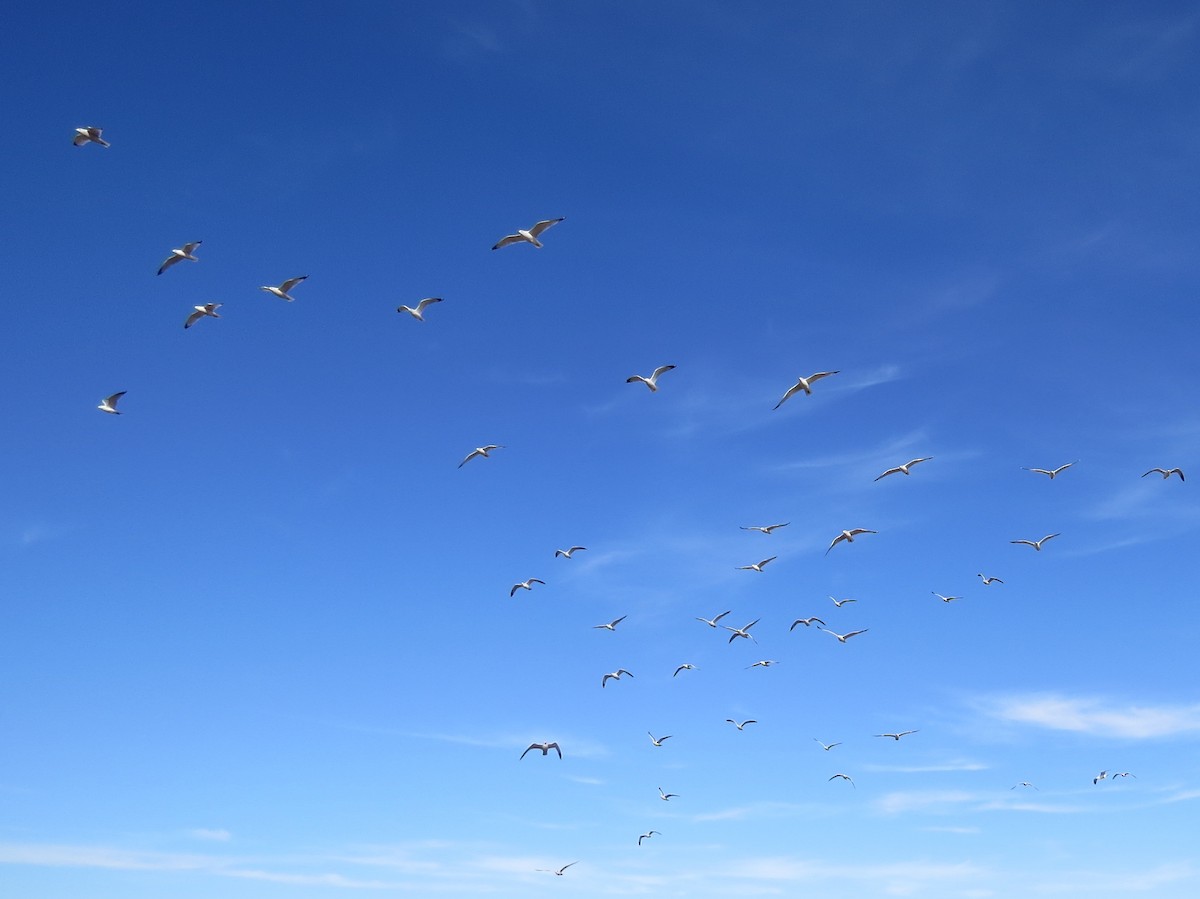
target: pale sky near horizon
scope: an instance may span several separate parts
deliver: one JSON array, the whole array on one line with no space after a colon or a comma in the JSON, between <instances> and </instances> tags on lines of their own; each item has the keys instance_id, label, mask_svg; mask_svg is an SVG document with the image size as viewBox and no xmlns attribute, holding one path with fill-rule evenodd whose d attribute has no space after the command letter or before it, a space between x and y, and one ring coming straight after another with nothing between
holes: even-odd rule
<instances>
[{"instance_id":1,"label":"pale sky near horizon","mask_svg":"<svg viewBox=\"0 0 1200 899\"><path fill-rule=\"evenodd\" d=\"M1194 4L580 3L513 2L27 6L0 37L10 132L0 176L6 491L0 507L0 893L23 899L321 899L342 895L821 897L1197 896L1200 717L1192 559L1200 529L1197 318L1200 16ZM490 249L504 234L562 215L543 243ZM173 248L199 239L197 258L154 274ZM71 145L82 125L100 125L111 147ZM306 274L289 304L258 289ZM774 408L798 376L837 372ZM753 642L698 622L729 610L720 625L752 626ZM194 304L221 303L220 316L182 327ZM625 380L670 363L655 392ZM419 323L395 307L442 296ZM812 615L849 641L791 622ZM876 531L828 549L843 527ZM95 408L121 390L119 417ZM923 456L908 476L880 472ZM1190 480L1142 474L1179 466ZM475 446L503 447L458 467ZM559 758L523 749L558 741ZM741 528L787 522L769 536Z\"/></svg>"}]
</instances>

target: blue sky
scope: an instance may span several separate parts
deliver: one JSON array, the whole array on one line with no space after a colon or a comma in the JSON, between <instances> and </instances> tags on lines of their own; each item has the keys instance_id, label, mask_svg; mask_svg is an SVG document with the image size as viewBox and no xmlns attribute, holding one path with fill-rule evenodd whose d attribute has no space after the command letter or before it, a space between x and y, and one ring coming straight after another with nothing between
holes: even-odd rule
<instances>
[{"instance_id":1,"label":"blue sky","mask_svg":"<svg viewBox=\"0 0 1200 899\"><path fill-rule=\"evenodd\" d=\"M4 650L0 655L0 875L12 895L37 899L394 896L868 896L1195 895L1200 719L1191 556L1200 528L1192 483L1140 476L1154 466L1200 472L1195 333L1200 18L1191 4L566 4L524 2L439 4L40 5L0 38L10 74L0 86L7 116L0 356L9 383L0 541ZM562 215L544 245L489 249L504 234ZM726 611L734 627L757 619L752 643L696 621ZM835 632L868 628L845 644L791 621L816 614ZM197 239L199 260L154 273L171 249ZM95 124L113 146L71 146L74 127ZM839 371L772 411L798 376ZM305 274L290 304L257 289ZM219 301L221 317L181 328L193 305ZM670 363L655 394L624 379ZM394 309L440 295L422 324ZM547 739L561 744L563 760L521 751ZM840 530L878 531L825 552ZM1021 469L1073 463L1055 480ZM1041 552L1009 542L1057 533ZM909 477L878 473L924 455ZM123 389L120 417L95 406ZM458 468L475 446L505 447ZM739 528L785 522L769 537ZM774 556L761 573L734 569Z\"/></svg>"}]
</instances>

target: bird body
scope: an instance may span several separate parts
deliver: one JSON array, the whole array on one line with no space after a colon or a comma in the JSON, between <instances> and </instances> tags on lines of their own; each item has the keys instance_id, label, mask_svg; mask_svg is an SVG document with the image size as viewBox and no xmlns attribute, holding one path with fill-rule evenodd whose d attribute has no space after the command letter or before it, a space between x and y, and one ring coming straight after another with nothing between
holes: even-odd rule
<instances>
[{"instance_id":1,"label":"bird body","mask_svg":"<svg viewBox=\"0 0 1200 899\"><path fill-rule=\"evenodd\" d=\"M766 526L740 526L740 529L751 531L757 531L767 535L771 534L775 530L787 526L791 522L786 522L784 523L774 524Z\"/></svg>"},{"instance_id":2,"label":"bird body","mask_svg":"<svg viewBox=\"0 0 1200 899\"><path fill-rule=\"evenodd\" d=\"M879 532L861 528L853 528L855 529L842 530L840 534L835 537L826 551L826 555L840 542L844 541L853 543L854 537L863 534L875 534Z\"/></svg>"},{"instance_id":3,"label":"bird body","mask_svg":"<svg viewBox=\"0 0 1200 899\"><path fill-rule=\"evenodd\" d=\"M297 285L309 277L306 275L286 280L278 286L262 286L260 289L289 302L295 301L289 292Z\"/></svg>"},{"instance_id":4,"label":"bird body","mask_svg":"<svg viewBox=\"0 0 1200 899\"><path fill-rule=\"evenodd\" d=\"M537 578L529 578L524 581L514 584L510 590L510 598L515 595L516 591L519 589L532 590L532 584L535 583L545 585L545 582Z\"/></svg>"},{"instance_id":5,"label":"bird body","mask_svg":"<svg viewBox=\"0 0 1200 899\"><path fill-rule=\"evenodd\" d=\"M459 463L458 468L462 467L469 461L474 458L479 457L488 458L491 451L500 448L504 448L504 445L489 445L481 447L477 447L470 453Z\"/></svg>"},{"instance_id":6,"label":"bird body","mask_svg":"<svg viewBox=\"0 0 1200 899\"><path fill-rule=\"evenodd\" d=\"M1164 480L1169 479L1171 474L1177 474L1182 483L1185 479L1183 471L1179 468L1165 469L1156 467L1151 469L1143 474L1142 477L1143 477L1156 472L1162 475Z\"/></svg>"},{"instance_id":7,"label":"bird body","mask_svg":"<svg viewBox=\"0 0 1200 899\"><path fill-rule=\"evenodd\" d=\"M830 596L831 601L835 604L836 607L840 608L845 605L851 603L856 603L858 599L851 598L847 598L839 600L832 596Z\"/></svg>"},{"instance_id":8,"label":"bird body","mask_svg":"<svg viewBox=\"0 0 1200 899\"><path fill-rule=\"evenodd\" d=\"M757 619L740 628L736 628L729 626L721 626L732 632L731 636L727 642L732 643L735 638L748 638L755 642L757 642L748 631L752 627L762 619Z\"/></svg>"},{"instance_id":9,"label":"bird body","mask_svg":"<svg viewBox=\"0 0 1200 899\"><path fill-rule=\"evenodd\" d=\"M163 274L167 269L179 262L184 260L193 261L198 261L198 257L194 256L194 251L203 241L193 241L195 242L186 243L183 247L172 249L171 254L162 264L157 273L159 275Z\"/></svg>"},{"instance_id":10,"label":"bird body","mask_svg":"<svg viewBox=\"0 0 1200 899\"><path fill-rule=\"evenodd\" d=\"M769 667L778 663L774 660L760 660L747 667L747 671L748 670L754 667Z\"/></svg>"},{"instance_id":11,"label":"bird body","mask_svg":"<svg viewBox=\"0 0 1200 899\"><path fill-rule=\"evenodd\" d=\"M787 390L775 407L773 411L776 410L793 395L799 391L803 391L806 395L811 395L811 384L823 378L840 373L840 371L819 372L812 374L806 378L802 377L798 378L797 383Z\"/></svg>"},{"instance_id":12,"label":"bird body","mask_svg":"<svg viewBox=\"0 0 1200 899\"><path fill-rule=\"evenodd\" d=\"M1038 789L1036 786L1029 782L1020 782L1012 786L1009 790L1015 790L1017 787L1032 788L1036 790Z\"/></svg>"},{"instance_id":13,"label":"bird body","mask_svg":"<svg viewBox=\"0 0 1200 899\"><path fill-rule=\"evenodd\" d=\"M98 144L105 148L110 147L110 143L102 139L102 129L95 126L85 126L74 129L75 133L72 141L74 146L79 147L84 145L90 142Z\"/></svg>"},{"instance_id":14,"label":"bird body","mask_svg":"<svg viewBox=\"0 0 1200 899\"><path fill-rule=\"evenodd\" d=\"M842 779L851 783L852 787L855 786L853 781L851 777L842 773L836 773L829 778L828 777L828 781L831 781L835 779Z\"/></svg>"},{"instance_id":15,"label":"bird body","mask_svg":"<svg viewBox=\"0 0 1200 899\"><path fill-rule=\"evenodd\" d=\"M1103 770L1093 778L1093 784L1096 785L1101 781L1107 778L1107 770Z\"/></svg>"},{"instance_id":16,"label":"bird body","mask_svg":"<svg viewBox=\"0 0 1200 899\"><path fill-rule=\"evenodd\" d=\"M629 677L633 677L632 673L622 668L614 672L605 674L602 678L602 688L605 687L609 679L620 679L622 675L628 675Z\"/></svg>"},{"instance_id":17,"label":"bird body","mask_svg":"<svg viewBox=\"0 0 1200 899\"><path fill-rule=\"evenodd\" d=\"M664 365L655 369L649 377L637 375L632 375L626 379L626 383L641 382L645 384L652 392L658 392L657 379L664 373L674 369L676 365Z\"/></svg>"},{"instance_id":18,"label":"bird body","mask_svg":"<svg viewBox=\"0 0 1200 899\"><path fill-rule=\"evenodd\" d=\"M898 473L902 473L906 476L910 474L910 468L918 463L931 460L934 457L923 457L910 460L904 464L887 470L874 479L876 481L893 474Z\"/></svg>"},{"instance_id":19,"label":"bird body","mask_svg":"<svg viewBox=\"0 0 1200 899\"><path fill-rule=\"evenodd\" d=\"M777 558L777 556L773 556L757 563L744 566L739 566L734 570L752 570L761 573L764 566L770 562Z\"/></svg>"},{"instance_id":20,"label":"bird body","mask_svg":"<svg viewBox=\"0 0 1200 899\"><path fill-rule=\"evenodd\" d=\"M423 313L425 308L432 304L442 302L444 298L438 297L431 297L420 300L415 308L404 305L397 307L397 313L402 313L406 312L415 319L419 321L424 321Z\"/></svg>"},{"instance_id":21,"label":"bird body","mask_svg":"<svg viewBox=\"0 0 1200 899\"><path fill-rule=\"evenodd\" d=\"M519 229L516 233L505 236L491 248L494 250L517 243L525 242L542 249L543 245L538 239L541 234L554 225L565 220L565 216L554 219L540 221L528 229Z\"/></svg>"},{"instance_id":22,"label":"bird body","mask_svg":"<svg viewBox=\"0 0 1200 899\"><path fill-rule=\"evenodd\" d=\"M1049 470L1038 468L1031 468L1027 467L1023 469L1035 473L1040 473L1048 476L1052 480L1058 475L1076 463L1077 462L1069 462L1053 470Z\"/></svg>"},{"instance_id":23,"label":"bird body","mask_svg":"<svg viewBox=\"0 0 1200 899\"><path fill-rule=\"evenodd\" d=\"M1013 540L1009 543L1027 545L1033 547L1037 551L1041 551L1043 544L1049 540L1060 535L1059 533L1053 533L1045 536L1037 541L1023 540Z\"/></svg>"},{"instance_id":24,"label":"bird body","mask_svg":"<svg viewBox=\"0 0 1200 899\"><path fill-rule=\"evenodd\" d=\"M123 397L127 391L121 391L104 398L97 408L104 412L117 415L122 414L117 410L116 406L121 397Z\"/></svg>"},{"instance_id":25,"label":"bird body","mask_svg":"<svg viewBox=\"0 0 1200 899\"><path fill-rule=\"evenodd\" d=\"M552 748L557 752L560 759L562 758L561 748L557 742L535 743L530 744L521 754L520 759L523 759L528 752L534 750L540 750L545 757Z\"/></svg>"},{"instance_id":26,"label":"bird body","mask_svg":"<svg viewBox=\"0 0 1200 899\"><path fill-rule=\"evenodd\" d=\"M829 633L837 638L839 642L845 644L850 638L866 632L870 629L864 629L853 631L843 635L832 631L826 628L820 628L825 632Z\"/></svg>"},{"instance_id":27,"label":"bird body","mask_svg":"<svg viewBox=\"0 0 1200 899\"><path fill-rule=\"evenodd\" d=\"M220 318L220 315L215 311L223 304L217 303L211 303L207 304L193 306L194 310L185 321L184 328L187 329L204 317Z\"/></svg>"}]
</instances>

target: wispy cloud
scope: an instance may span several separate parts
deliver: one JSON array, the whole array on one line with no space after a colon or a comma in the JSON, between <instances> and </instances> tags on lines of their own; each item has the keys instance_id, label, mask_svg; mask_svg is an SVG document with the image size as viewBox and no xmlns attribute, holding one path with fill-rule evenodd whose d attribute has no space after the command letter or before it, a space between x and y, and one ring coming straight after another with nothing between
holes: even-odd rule
<instances>
[{"instance_id":1,"label":"wispy cloud","mask_svg":"<svg viewBox=\"0 0 1200 899\"><path fill-rule=\"evenodd\" d=\"M189 836L199 840L218 842L227 842L232 839L232 835L229 830L220 829L196 828L189 831Z\"/></svg>"},{"instance_id":2,"label":"wispy cloud","mask_svg":"<svg viewBox=\"0 0 1200 899\"><path fill-rule=\"evenodd\" d=\"M1048 729L1135 739L1146 739L1200 733L1200 704L1182 705L1125 705L1095 697L1069 697L1056 694L1034 694L1003 697L986 700L981 705L986 715L1003 721Z\"/></svg>"},{"instance_id":3,"label":"wispy cloud","mask_svg":"<svg viewBox=\"0 0 1200 899\"><path fill-rule=\"evenodd\" d=\"M881 772L914 773L937 772L974 771L988 770L991 766L984 763L970 760L952 760L946 762L912 766L867 764L862 767L866 770Z\"/></svg>"},{"instance_id":4,"label":"wispy cloud","mask_svg":"<svg viewBox=\"0 0 1200 899\"><path fill-rule=\"evenodd\" d=\"M813 809L813 805L768 801L764 801L708 812L691 815L690 820L697 822L706 822L730 820L739 820L747 818L788 817L806 813Z\"/></svg>"},{"instance_id":5,"label":"wispy cloud","mask_svg":"<svg viewBox=\"0 0 1200 899\"><path fill-rule=\"evenodd\" d=\"M979 794L965 791L951 790L930 790L926 791L896 791L888 793L875 800L873 804L877 811L886 815L893 815L915 811L943 811L980 800Z\"/></svg>"}]
</instances>

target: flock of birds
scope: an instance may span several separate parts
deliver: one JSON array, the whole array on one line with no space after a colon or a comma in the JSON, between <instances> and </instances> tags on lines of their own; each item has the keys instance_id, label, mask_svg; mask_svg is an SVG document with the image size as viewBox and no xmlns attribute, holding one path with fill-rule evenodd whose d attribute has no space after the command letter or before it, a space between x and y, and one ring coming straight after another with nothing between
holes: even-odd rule
<instances>
[{"instance_id":1,"label":"flock of birds","mask_svg":"<svg viewBox=\"0 0 1200 899\"><path fill-rule=\"evenodd\" d=\"M523 243L542 249L541 235L566 219L560 217L541 221L501 238L491 249L495 250ZM737 628L721 621L732 612L728 609L710 618L699 616L694 619L713 629L729 631L727 645L741 639L758 643L751 630L762 620L757 618ZM813 384L840 374L840 369L801 376L783 394L772 410L777 410L796 394L813 395ZM843 644L869 631L867 627L840 633L828 627L822 618L812 615L795 619L787 630L816 627ZM159 276L183 262L199 262L196 252L203 242L196 239L172 250L157 270ZM94 144L107 148L111 146L97 126L76 127L73 142L76 147ZM295 301L291 292L309 276L292 277L276 285L264 285L259 289L287 302ZM659 379L677 367L669 363L655 368L648 376L632 374L625 383L642 383L653 393L660 390ZM183 322L186 330L206 318L219 319L220 302L194 306ZM879 533L871 528L855 527L842 530L834 536L825 551L826 556L840 543L853 544L858 537ZM442 297L426 297L413 306L401 305L395 310L423 323L428 308L443 301ZM873 481L899 474L911 477L914 467L934 460L932 456L921 456L882 471ZM522 760L531 752L563 758L563 749L558 741L531 742L518 757ZM488 444L474 448L457 464L460 469L473 459L487 459L504 445ZM107 414L120 415L118 404L127 391L123 390L106 396L97 407ZM790 521L763 525L740 526L742 530L769 536L790 525ZM1014 539L1011 544L1028 546L1038 552L1060 533L1050 533L1036 540ZM1025 470L1055 479L1075 465L1078 460L1050 469L1030 467ZM601 675L600 687L634 676L628 669L622 668ZM1181 482L1186 479L1181 468L1152 467L1142 477L1157 473L1165 480L1176 474ZM534 584L545 585L544 579L531 577L510 586L510 599L520 590L532 591ZM774 555L735 569L760 573L779 556ZM876 734L872 736L896 741L920 732L917 728ZM1107 779L1135 777L1131 772L1110 773L1104 769L1092 779L1093 786ZM555 551L554 557L568 559L588 548L575 545ZM628 615L594 625L593 629L614 632ZM726 718L740 733L758 720ZM579 861L574 861L555 869L540 868L534 870L561 876ZM647 731L652 747L661 748L672 734L657 736ZM842 780L855 787L853 777L841 771L831 774L827 781ZM1003 579L979 573L983 586L1004 584ZM767 668L777 664L776 660L762 658L746 668ZM824 753L844 744L840 741L826 743L813 737ZM944 603L962 600L962 596L930 592ZM674 668L672 677L699 667L688 662ZM669 793L658 787L659 798L666 802L680 797L678 793ZM638 835L637 845L661 833L654 829ZM828 597L838 609L858 600ZM1009 789L1039 789L1031 782L1021 781Z\"/></svg>"}]
</instances>

